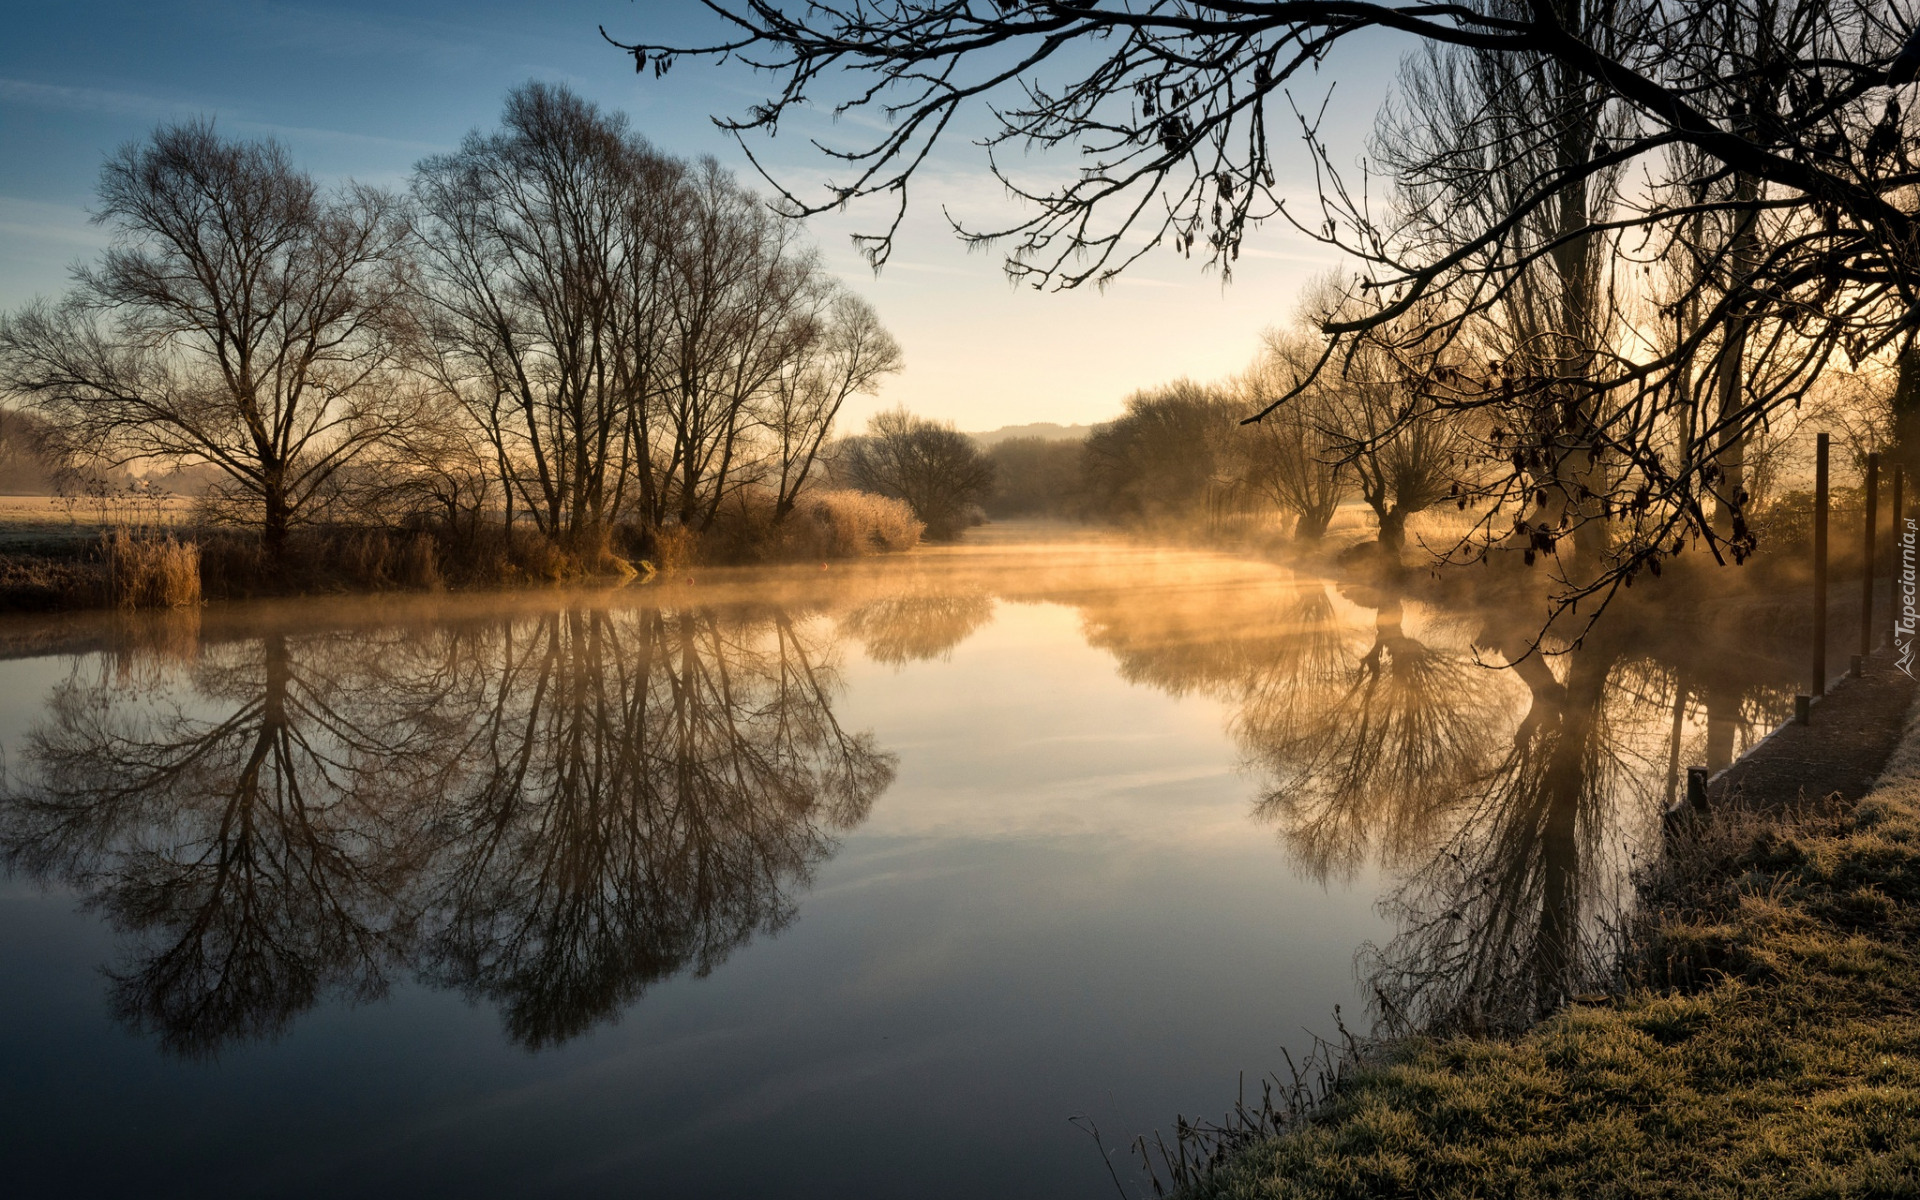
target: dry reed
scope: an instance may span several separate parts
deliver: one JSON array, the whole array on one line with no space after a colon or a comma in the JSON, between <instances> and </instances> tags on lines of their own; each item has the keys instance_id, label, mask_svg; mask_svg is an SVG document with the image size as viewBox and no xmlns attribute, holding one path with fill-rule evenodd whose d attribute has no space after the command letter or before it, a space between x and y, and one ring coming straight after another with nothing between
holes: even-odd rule
<instances>
[{"instance_id":1,"label":"dry reed","mask_svg":"<svg viewBox=\"0 0 1920 1200\"><path fill-rule=\"evenodd\" d=\"M919 543L925 528L905 502L860 491L836 490L810 493L803 498L786 523L782 548L788 556L796 558L837 558L906 550Z\"/></svg>"},{"instance_id":2,"label":"dry reed","mask_svg":"<svg viewBox=\"0 0 1920 1200\"><path fill-rule=\"evenodd\" d=\"M191 607L201 602L200 547L192 541L182 542L170 534L161 537L143 536L119 528L108 531L102 538L102 558L106 567L107 602L122 609Z\"/></svg>"}]
</instances>

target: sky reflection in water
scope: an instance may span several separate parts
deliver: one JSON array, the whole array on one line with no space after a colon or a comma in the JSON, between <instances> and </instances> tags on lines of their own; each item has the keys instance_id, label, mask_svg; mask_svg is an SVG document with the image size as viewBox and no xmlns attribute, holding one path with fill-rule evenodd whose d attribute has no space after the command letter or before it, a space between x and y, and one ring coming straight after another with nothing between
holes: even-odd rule
<instances>
[{"instance_id":1,"label":"sky reflection in water","mask_svg":"<svg viewBox=\"0 0 1920 1200\"><path fill-rule=\"evenodd\" d=\"M1212 555L994 541L829 571L707 572L696 583L604 595L286 603L135 622L85 620L0 668L0 727L10 766L0 840L11 874L0 895L1 1139L21 1194L642 1194L1095 1196L1112 1185L1072 1114L1092 1117L1113 1147L1135 1133L1229 1104L1239 1072L1268 1070L1345 1014L1481 1022L1553 1003L1574 984L1667 786L1675 737L1689 764L1758 734L1789 689L1757 658L1730 680L1640 644L1591 647L1527 678L1475 664L1497 637L1487 616Z\"/></svg>"}]
</instances>

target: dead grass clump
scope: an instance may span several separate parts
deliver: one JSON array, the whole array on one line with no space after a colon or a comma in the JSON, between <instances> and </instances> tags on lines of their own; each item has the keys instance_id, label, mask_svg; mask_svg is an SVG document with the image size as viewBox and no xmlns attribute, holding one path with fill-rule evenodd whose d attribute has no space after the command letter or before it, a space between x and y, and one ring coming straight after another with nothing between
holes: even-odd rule
<instances>
[{"instance_id":1,"label":"dead grass clump","mask_svg":"<svg viewBox=\"0 0 1920 1200\"><path fill-rule=\"evenodd\" d=\"M653 565L657 571L667 574L671 574L692 564L695 559L698 539L693 531L681 526L672 526L657 531L653 536Z\"/></svg>"},{"instance_id":2,"label":"dead grass clump","mask_svg":"<svg viewBox=\"0 0 1920 1200\"><path fill-rule=\"evenodd\" d=\"M904 502L853 490L823 490L806 493L783 519L777 519L774 494L764 488L743 488L726 499L707 526L695 533L678 526L664 528L652 534L652 562L668 575L694 562L721 564L816 560L853 557L908 549L918 543L924 528Z\"/></svg>"},{"instance_id":3,"label":"dead grass clump","mask_svg":"<svg viewBox=\"0 0 1920 1200\"><path fill-rule=\"evenodd\" d=\"M786 556L794 559L855 557L869 554L904 551L918 544L925 528L905 502L855 490L835 490L807 493L785 522L781 544Z\"/></svg>"},{"instance_id":4,"label":"dead grass clump","mask_svg":"<svg viewBox=\"0 0 1920 1200\"><path fill-rule=\"evenodd\" d=\"M149 608L184 608L201 602L200 548L195 542L178 540L173 536L140 536L124 529L112 529L102 536L102 558L105 564L107 600L111 605L124 609Z\"/></svg>"},{"instance_id":5,"label":"dead grass clump","mask_svg":"<svg viewBox=\"0 0 1920 1200\"><path fill-rule=\"evenodd\" d=\"M516 529L511 538L507 556L514 574L531 582L559 583L577 575L577 567L572 557L554 542L536 530Z\"/></svg>"}]
</instances>

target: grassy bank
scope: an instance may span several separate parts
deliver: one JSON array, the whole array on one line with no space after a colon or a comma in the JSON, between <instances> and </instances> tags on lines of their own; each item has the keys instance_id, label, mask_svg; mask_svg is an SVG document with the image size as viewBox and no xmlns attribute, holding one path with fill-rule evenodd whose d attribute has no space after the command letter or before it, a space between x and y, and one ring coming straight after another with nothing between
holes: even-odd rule
<instances>
[{"instance_id":1,"label":"grassy bank","mask_svg":"<svg viewBox=\"0 0 1920 1200\"><path fill-rule=\"evenodd\" d=\"M821 490L805 494L791 512L777 520L770 504L736 503L697 535L678 527L644 533L617 525L577 546L559 545L525 524L508 533L492 523L460 531L314 526L292 530L282 554L269 556L257 535L245 530L176 523L134 527L42 520L8 522L0 513L0 612L43 612L99 608L178 608L215 600L310 594L510 588L600 580L627 581L699 565L822 561L901 551L918 544L923 528L903 502L858 492Z\"/></svg>"},{"instance_id":2,"label":"grassy bank","mask_svg":"<svg viewBox=\"0 0 1920 1200\"><path fill-rule=\"evenodd\" d=\"M1911 727L1882 782L1861 798L1784 796L1752 788L1721 806L1713 820L1676 833L1628 939L1618 994L1573 1005L1515 1038L1415 1038L1378 1051L1345 1068L1327 1096L1274 1134L1230 1138L1221 1159L1181 1192L1190 1197L1885 1196L1920 1194L1920 739ZM1836 702L1826 726L1848 729Z\"/></svg>"}]
</instances>

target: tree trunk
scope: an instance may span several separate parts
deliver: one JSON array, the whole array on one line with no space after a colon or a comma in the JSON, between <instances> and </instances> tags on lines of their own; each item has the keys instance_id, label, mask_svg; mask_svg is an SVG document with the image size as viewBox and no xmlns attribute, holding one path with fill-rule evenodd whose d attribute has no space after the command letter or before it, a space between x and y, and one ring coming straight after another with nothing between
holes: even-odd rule
<instances>
[{"instance_id":1,"label":"tree trunk","mask_svg":"<svg viewBox=\"0 0 1920 1200\"><path fill-rule=\"evenodd\" d=\"M1744 381L1748 320L1745 314L1737 311L1729 316L1718 368L1719 422L1723 431L1714 462L1721 474L1714 486L1715 502L1713 518L1716 535L1731 538L1735 516L1744 513L1746 435ZM1757 238L1753 217L1749 214L1734 234L1730 246L1730 260L1741 284L1745 284L1755 265ZM1759 197L1758 183L1749 176L1736 178L1735 193L1738 200L1750 202Z\"/></svg>"},{"instance_id":2,"label":"tree trunk","mask_svg":"<svg viewBox=\"0 0 1920 1200\"><path fill-rule=\"evenodd\" d=\"M1398 551L1404 548L1406 540L1406 523L1409 514L1396 506L1378 515L1378 541L1382 546Z\"/></svg>"},{"instance_id":3,"label":"tree trunk","mask_svg":"<svg viewBox=\"0 0 1920 1200\"><path fill-rule=\"evenodd\" d=\"M1745 483L1745 436L1737 427L1724 431L1714 459L1720 474L1713 487L1715 499L1713 521L1716 534L1723 538L1731 537L1734 515L1743 505L1741 498ZM1720 419L1723 423L1737 421L1743 402L1743 376L1746 334L1744 318L1734 317L1727 324L1727 340L1719 367Z\"/></svg>"},{"instance_id":4,"label":"tree trunk","mask_svg":"<svg viewBox=\"0 0 1920 1200\"><path fill-rule=\"evenodd\" d=\"M1910 493L1915 480L1920 478L1920 338L1902 350L1898 360L1898 376L1892 404L1893 434L1892 462L1904 470Z\"/></svg>"},{"instance_id":5,"label":"tree trunk","mask_svg":"<svg viewBox=\"0 0 1920 1200\"><path fill-rule=\"evenodd\" d=\"M269 487L264 497L265 510L262 531L262 543L267 561L275 567L283 566L286 558L286 550L291 514L284 495L276 488Z\"/></svg>"}]
</instances>

